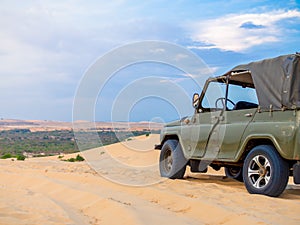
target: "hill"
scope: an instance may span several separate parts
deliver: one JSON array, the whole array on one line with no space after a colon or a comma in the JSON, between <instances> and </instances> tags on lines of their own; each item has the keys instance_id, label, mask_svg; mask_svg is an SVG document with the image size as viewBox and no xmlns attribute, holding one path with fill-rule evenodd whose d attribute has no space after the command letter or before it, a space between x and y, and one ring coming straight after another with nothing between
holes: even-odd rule
<instances>
[{"instance_id":1,"label":"hill","mask_svg":"<svg viewBox=\"0 0 300 225\"><path fill-rule=\"evenodd\" d=\"M28 129L32 132L41 131L68 130L72 130L73 126L72 122L53 121L47 120L28 120L6 119L0 119L0 131L4 130L23 129ZM96 130L102 130L106 131L111 130L123 130L131 131L154 130L160 130L164 124L159 123L144 121L139 122L95 122ZM86 123L86 121L77 121L74 123L82 123Z\"/></svg>"}]
</instances>

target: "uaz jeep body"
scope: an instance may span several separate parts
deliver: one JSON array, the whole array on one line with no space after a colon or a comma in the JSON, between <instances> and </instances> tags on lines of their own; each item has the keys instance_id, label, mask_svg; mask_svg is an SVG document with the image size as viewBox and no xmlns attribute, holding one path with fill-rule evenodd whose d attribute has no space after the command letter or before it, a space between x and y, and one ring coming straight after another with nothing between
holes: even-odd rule
<instances>
[{"instance_id":1,"label":"uaz jeep body","mask_svg":"<svg viewBox=\"0 0 300 225\"><path fill-rule=\"evenodd\" d=\"M161 176L173 179L184 177L186 166L190 166L192 172L206 172L208 165L217 170L225 166L225 172L227 176L244 182L249 193L263 194L271 196L279 196L284 190L287 184L289 176L293 175L295 184L300 184L300 71L299 54L291 54L238 66L221 76L208 79L205 84L201 94L194 94L193 99L194 115L165 125L161 133L161 142L154 148L161 149L159 165Z\"/></svg>"}]
</instances>

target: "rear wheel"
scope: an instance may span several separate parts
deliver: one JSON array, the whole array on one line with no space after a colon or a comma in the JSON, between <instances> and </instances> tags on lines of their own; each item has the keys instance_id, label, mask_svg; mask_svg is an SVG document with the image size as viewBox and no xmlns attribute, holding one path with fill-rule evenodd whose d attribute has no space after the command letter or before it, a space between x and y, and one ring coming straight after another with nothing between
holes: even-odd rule
<instances>
[{"instance_id":1,"label":"rear wheel","mask_svg":"<svg viewBox=\"0 0 300 225\"><path fill-rule=\"evenodd\" d=\"M275 197L279 196L285 189L288 181L289 175L289 166L287 162L279 155L274 147L269 145L260 145L252 149L246 158L244 163L243 170L244 183L249 193L254 194L262 194L270 196Z\"/></svg>"},{"instance_id":2,"label":"rear wheel","mask_svg":"<svg viewBox=\"0 0 300 225\"><path fill-rule=\"evenodd\" d=\"M225 167L225 173L227 177L237 180L241 182L243 182L243 171L242 167L230 166L229 167Z\"/></svg>"},{"instance_id":3,"label":"rear wheel","mask_svg":"<svg viewBox=\"0 0 300 225\"><path fill-rule=\"evenodd\" d=\"M173 179L182 179L185 173L187 163L187 159L184 156L180 145L178 141L176 140L167 140L164 144L161 150L160 156L159 167L161 176Z\"/></svg>"}]
</instances>

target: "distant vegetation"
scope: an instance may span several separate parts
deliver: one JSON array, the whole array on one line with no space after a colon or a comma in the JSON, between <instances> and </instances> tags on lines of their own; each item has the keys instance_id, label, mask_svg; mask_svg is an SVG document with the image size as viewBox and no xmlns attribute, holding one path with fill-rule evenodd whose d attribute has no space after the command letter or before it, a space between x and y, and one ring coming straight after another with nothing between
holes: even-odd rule
<instances>
[{"instance_id":1,"label":"distant vegetation","mask_svg":"<svg viewBox=\"0 0 300 225\"><path fill-rule=\"evenodd\" d=\"M25 156L40 157L44 156L57 155L61 153L65 154L79 152L79 150L76 144L74 135L72 131L68 130L46 131L31 132L29 129L14 129L16 130L0 131L0 157L2 158L9 155L12 156ZM89 149L94 147L98 147L102 145L107 145L118 142L122 141L129 140L134 136L149 135L149 130L145 130L143 131L131 131L133 132L119 131L116 132L112 131L98 131L98 137L95 138L95 135L88 135L93 133L91 132L82 132L78 134L84 136L83 142L80 138L80 147L84 149ZM159 133L159 131L151 131L151 133ZM99 140L102 140L100 145Z\"/></svg>"},{"instance_id":2,"label":"distant vegetation","mask_svg":"<svg viewBox=\"0 0 300 225\"><path fill-rule=\"evenodd\" d=\"M4 155L8 153L15 155L19 155L24 153L28 154L32 154L37 157L47 155L56 154L60 152L70 153L78 151L76 148L72 131L55 131L31 132L27 129L14 129L16 130L0 131L0 154Z\"/></svg>"},{"instance_id":3,"label":"distant vegetation","mask_svg":"<svg viewBox=\"0 0 300 225\"><path fill-rule=\"evenodd\" d=\"M3 159L16 158L18 160L25 160L26 157L22 154L17 155L13 155L9 153L7 153L3 155L2 154L1 159Z\"/></svg>"},{"instance_id":4,"label":"distant vegetation","mask_svg":"<svg viewBox=\"0 0 300 225\"><path fill-rule=\"evenodd\" d=\"M74 162L80 162L85 160L83 157L78 154L75 158L71 158L64 160L61 161Z\"/></svg>"},{"instance_id":5,"label":"distant vegetation","mask_svg":"<svg viewBox=\"0 0 300 225\"><path fill-rule=\"evenodd\" d=\"M98 132L98 137L94 135L96 133L92 132L77 132L76 137L80 139L80 142L77 143L80 144L80 149L84 150L103 146L124 141L128 141L132 140L133 137L138 136L145 135L149 136L150 133L160 133L160 131L158 130L154 130L150 132L149 130L144 130L142 131L130 131L132 132L124 131L119 131L115 132L111 131L104 131ZM101 140L101 143L98 141Z\"/></svg>"}]
</instances>

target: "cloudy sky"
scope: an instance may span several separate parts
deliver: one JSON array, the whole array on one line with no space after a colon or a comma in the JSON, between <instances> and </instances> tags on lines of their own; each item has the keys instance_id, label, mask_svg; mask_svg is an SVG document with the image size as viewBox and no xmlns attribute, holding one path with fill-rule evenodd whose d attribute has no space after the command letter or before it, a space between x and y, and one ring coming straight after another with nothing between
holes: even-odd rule
<instances>
[{"instance_id":1,"label":"cloudy sky","mask_svg":"<svg viewBox=\"0 0 300 225\"><path fill-rule=\"evenodd\" d=\"M74 96L86 72L97 59L113 49L130 43L151 40L163 41L185 47L201 58L208 66L213 75L219 75L239 64L299 51L300 23L300 6L297 0L255 0L251 1L233 0L210 1L180 0L169 1L165 0L141 1L134 0L92 1L75 0L61 1L29 1L1 0L0 5L0 95L0 117L5 118L71 121ZM186 81L186 75L179 70L168 66L148 63L121 69L99 93L95 107L95 120L111 120L111 107L119 92L135 80L150 77L161 77L161 82L168 80L184 88L190 98L197 89L192 83ZM126 97L121 103L131 105L130 110L124 118L119 117L115 120L154 120L159 117L166 121L171 120L180 115L167 99L146 96L138 102L130 102ZM142 88L146 88L147 81L151 86L148 79ZM184 113L193 112L191 108Z\"/></svg>"}]
</instances>

